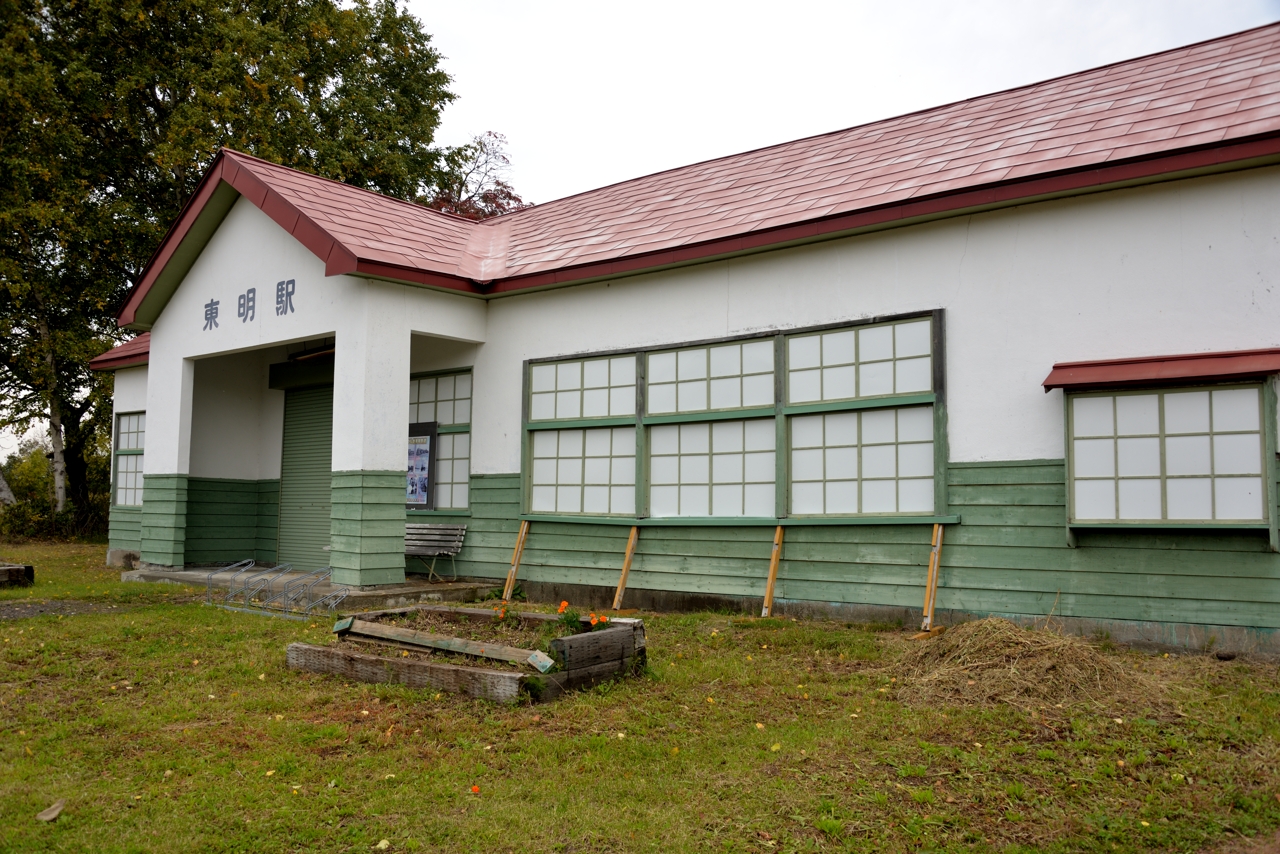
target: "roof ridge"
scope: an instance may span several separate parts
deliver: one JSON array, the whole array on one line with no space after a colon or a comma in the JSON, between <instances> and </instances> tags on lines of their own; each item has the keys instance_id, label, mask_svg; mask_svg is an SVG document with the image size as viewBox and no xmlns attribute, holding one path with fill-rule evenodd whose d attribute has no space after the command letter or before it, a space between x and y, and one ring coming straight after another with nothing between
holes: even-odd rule
<instances>
[{"instance_id":1,"label":"roof ridge","mask_svg":"<svg viewBox=\"0 0 1280 854\"><path fill-rule=\"evenodd\" d=\"M476 221L457 215L427 207L418 203L351 184L294 167L284 165L223 145L220 151L238 158L242 158L274 168L305 176L312 179L340 186L347 189L372 196L382 202L390 201L402 205L408 205L416 211L425 212L467 225L479 225Z\"/></svg>"},{"instance_id":2,"label":"roof ridge","mask_svg":"<svg viewBox=\"0 0 1280 854\"><path fill-rule=\"evenodd\" d=\"M706 159L626 179L547 201L533 207L507 213L493 219L514 218L536 208L544 210L550 206L632 183L649 180L664 175L771 150L835 136L952 108L1053 83L1075 77L1079 77L1181 51L1186 51L1216 42L1239 38L1248 34L1271 28L1280 29L1280 20L1251 28L1159 51L1016 86L883 118L860 124Z\"/></svg>"}]
</instances>

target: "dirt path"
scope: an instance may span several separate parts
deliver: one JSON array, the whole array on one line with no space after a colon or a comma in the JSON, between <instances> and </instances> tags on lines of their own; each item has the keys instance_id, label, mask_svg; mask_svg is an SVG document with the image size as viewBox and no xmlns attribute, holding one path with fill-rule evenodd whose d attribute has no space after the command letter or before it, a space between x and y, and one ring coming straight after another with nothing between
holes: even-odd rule
<instances>
[{"instance_id":1,"label":"dirt path","mask_svg":"<svg viewBox=\"0 0 1280 854\"><path fill-rule=\"evenodd\" d=\"M132 606L121 606L104 603L98 603L75 600L37 600L0 603L0 620L12 620L45 615L72 615L130 610Z\"/></svg>"},{"instance_id":2,"label":"dirt path","mask_svg":"<svg viewBox=\"0 0 1280 854\"><path fill-rule=\"evenodd\" d=\"M1206 854L1280 854L1280 832L1272 834L1265 834L1249 839L1236 838L1215 848L1207 849Z\"/></svg>"}]
</instances>

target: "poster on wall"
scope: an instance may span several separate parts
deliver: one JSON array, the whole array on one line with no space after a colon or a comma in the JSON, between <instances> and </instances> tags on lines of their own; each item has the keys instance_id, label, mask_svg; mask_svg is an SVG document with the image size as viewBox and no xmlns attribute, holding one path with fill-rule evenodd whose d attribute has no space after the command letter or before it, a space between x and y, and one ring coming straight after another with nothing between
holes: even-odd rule
<instances>
[{"instance_id":1,"label":"poster on wall","mask_svg":"<svg viewBox=\"0 0 1280 854\"><path fill-rule=\"evenodd\" d=\"M409 430L407 449L407 465L406 506L410 509L429 510L434 508L435 479L433 461L436 444L437 422L411 423Z\"/></svg>"}]
</instances>

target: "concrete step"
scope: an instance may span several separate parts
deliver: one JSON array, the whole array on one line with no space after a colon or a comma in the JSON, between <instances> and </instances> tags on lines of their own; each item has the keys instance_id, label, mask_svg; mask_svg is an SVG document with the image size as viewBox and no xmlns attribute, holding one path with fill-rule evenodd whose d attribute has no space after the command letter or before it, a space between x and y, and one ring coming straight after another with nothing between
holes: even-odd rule
<instances>
[{"instance_id":1,"label":"concrete step","mask_svg":"<svg viewBox=\"0 0 1280 854\"><path fill-rule=\"evenodd\" d=\"M338 591L347 591L339 609L343 614L398 607L428 602L476 602L501 593L502 583L461 581L431 582L422 577L410 576L403 585L382 585L364 588L332 584L326 579L307 587L300 584L305 595L293 602L293 610L300 610ZM289 582L301 581L307 573L293 571L278 575L266 567L256 567L240 575L215 568L187 567L179 570L139 569L122 572L121 581L185 584L212 590L211 599L215 604L231 604L241 608L245 606L243 594L246 584L253 590L252 601L261 602L282 591ZM233 582L236 591L232 601L226 601ZM266 571L259 579L251 579L255 574Z\"/></svg>"}]
</instances>

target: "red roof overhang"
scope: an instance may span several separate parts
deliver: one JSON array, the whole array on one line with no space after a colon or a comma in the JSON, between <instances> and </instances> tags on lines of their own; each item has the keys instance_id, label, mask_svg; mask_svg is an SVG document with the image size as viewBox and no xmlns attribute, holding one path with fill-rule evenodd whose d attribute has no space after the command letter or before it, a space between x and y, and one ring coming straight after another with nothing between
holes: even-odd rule
<instances>
[{"instance_id":1,"label":"red roof overhang","mask_svg":"<svg viewBox=\"0 0 1280 854\"><path fill-rule=\"evenodd\" d=\"M1280 348L1091 361L1057 363L1043 384L1046 392L1059 387L1067 391L1180 384L1187 382L1209 382L1258 380L1280 372Z\"/></svg>"},{"instance_id":2,"label":"red roof overhang","mask_svg":"<svg viewBox=\"0 0 1280 854\"><path fill-rule=\"evenodd\" d=\"M142 334L127 342L111 349L90 360L89 364L90 370L101 371L111 371L148 364L149 358L149 346L150 332Z\"/></svg>"}]
</instances>

